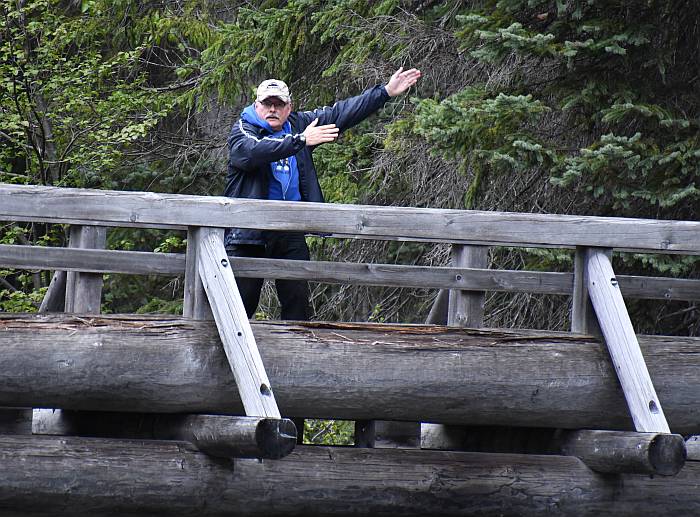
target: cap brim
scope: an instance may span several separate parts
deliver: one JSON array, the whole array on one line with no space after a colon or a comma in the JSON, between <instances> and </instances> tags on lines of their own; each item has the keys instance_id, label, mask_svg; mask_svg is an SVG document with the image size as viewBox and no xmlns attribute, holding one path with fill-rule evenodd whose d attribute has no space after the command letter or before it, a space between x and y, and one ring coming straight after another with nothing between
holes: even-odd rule
<instances>
[{"instance_id":1,"label":"cap brim","mask_svg":"<svg viewBox=\"0 0 700 517\"><path fill-rule=\"evenodd\" d=\"M291 98L283 95L268 94L257 98L257 102L262 102L267 99L272 98L276 98L282 101L286 104L288 104L291 102Z\"/></svg>"}]
</instances>

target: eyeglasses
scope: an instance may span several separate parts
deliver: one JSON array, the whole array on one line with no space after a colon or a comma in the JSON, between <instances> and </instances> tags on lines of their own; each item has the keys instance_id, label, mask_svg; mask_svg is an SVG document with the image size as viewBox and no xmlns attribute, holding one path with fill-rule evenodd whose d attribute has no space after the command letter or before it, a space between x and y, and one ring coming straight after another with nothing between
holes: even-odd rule
<instances>
[{"instance_id":1,"label":"eyeglasses","mask_svg":"<svg viewBox=\"0 0 700 517\"><path fill-rule=\"evenodd\" d=\"M269 109L270 108L274 106L275 108L280 109L281 109L287 106L288 105L284 102L278 99L274 98L269 98L259 102L264 106L264 107Z\"/></svg>"}]
</instances>

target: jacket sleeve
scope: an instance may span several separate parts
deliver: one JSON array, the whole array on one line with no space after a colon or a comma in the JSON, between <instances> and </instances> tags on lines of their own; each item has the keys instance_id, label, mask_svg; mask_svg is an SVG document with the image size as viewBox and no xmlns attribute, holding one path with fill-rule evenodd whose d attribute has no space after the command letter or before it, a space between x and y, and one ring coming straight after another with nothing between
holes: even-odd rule
<instances>
[{"instance_id":1,"label":"jacket sleeve","mask_svg":"<svg viewBox=\"0 0 700 517\"><path fill-rule=\"evenodd\" d=\"M281 138L268 136L260 137L240 119L234 125L228 140L229 154L230 161L233 166L245 170L253 170L264 164L276 161L294 155L305 146L304 142L300 139L298 134L288 134Z\"/></svg>"},{"instance_id":2,"label":"jacket sleeve","mask_svg":"<svg viewBox=\"0 0 700 517\"><path fill-rule=\"evenodd\" d=\"M360 95L336 102L333 106L320 108L310 111L299 112L300 124L300 128L304 128L315 119L319 119L318 125L334 124L342 131L343 131L357 124L380 109L390 98L383 85L378 85L365 91Z\"/></svg>"}]
</instances>

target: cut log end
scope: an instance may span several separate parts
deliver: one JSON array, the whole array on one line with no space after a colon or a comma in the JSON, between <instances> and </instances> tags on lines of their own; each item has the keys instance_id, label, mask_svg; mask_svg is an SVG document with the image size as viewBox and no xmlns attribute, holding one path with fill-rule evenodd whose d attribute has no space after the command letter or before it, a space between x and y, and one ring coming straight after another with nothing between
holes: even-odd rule
<instances>
[{"instance_id":1,"label":"cut log end","mask_svg":"<svg viewBox=\"0 0 700 517\"><path fill-rule=\"evenodd\" d=\"M263 454L265 458L274 459L280 459L291 453L294 449L297 443L297 428L293 421L289 419L263 419L258 426L256 432L256 439L258 448Z\"/></svg>"},{"instance_id":2,"label":"cut log end","mask_svg":"<svg viewBox=\"0 0 700 517\"><path fill-rule=\"evenodd\" d=\"M649 458L651 465L656 473L663 476L674 476L679 473L686 461L687 453L685 443L681 435L673 434L657 434L649 445Z\"/></svg>"}]
</instances>

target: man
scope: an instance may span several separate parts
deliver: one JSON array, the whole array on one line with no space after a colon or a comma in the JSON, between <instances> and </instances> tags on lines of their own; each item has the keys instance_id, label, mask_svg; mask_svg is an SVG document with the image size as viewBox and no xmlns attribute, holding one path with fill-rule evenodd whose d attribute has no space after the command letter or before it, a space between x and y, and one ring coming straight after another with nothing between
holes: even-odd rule
<instances>
[{"instance_id":1,"label":"man","mask_svg":"<svg viewBox=\"0 0 700 517\"><path fill-rule=\"evenodd\" d=\"M421 72L415 69L405 71L400 67L385 85L378 85L357 96L340 101L332 106L301 112L292 111L292 99L287 85L282 80L272 79L264 81L258 86L255 102L244 109L239 120L234 125L228 140L229 160L225 196L232 197L294 201L324 202L311 154L316 146L336 140L340 132L357 124L378 110L391 98L404 92L420 78ZM301 260L310 260L309 252L303 233L267 231L232 228L226 234L226 247L230 255L244 257L262 257ZM306 281L276 280L276 287L281 306L281 319L308 320L310 316L308 285ZM238 278L237 282L249 319L253 316L258 305L263 279Z\"/></svg>"}]
</instances>

